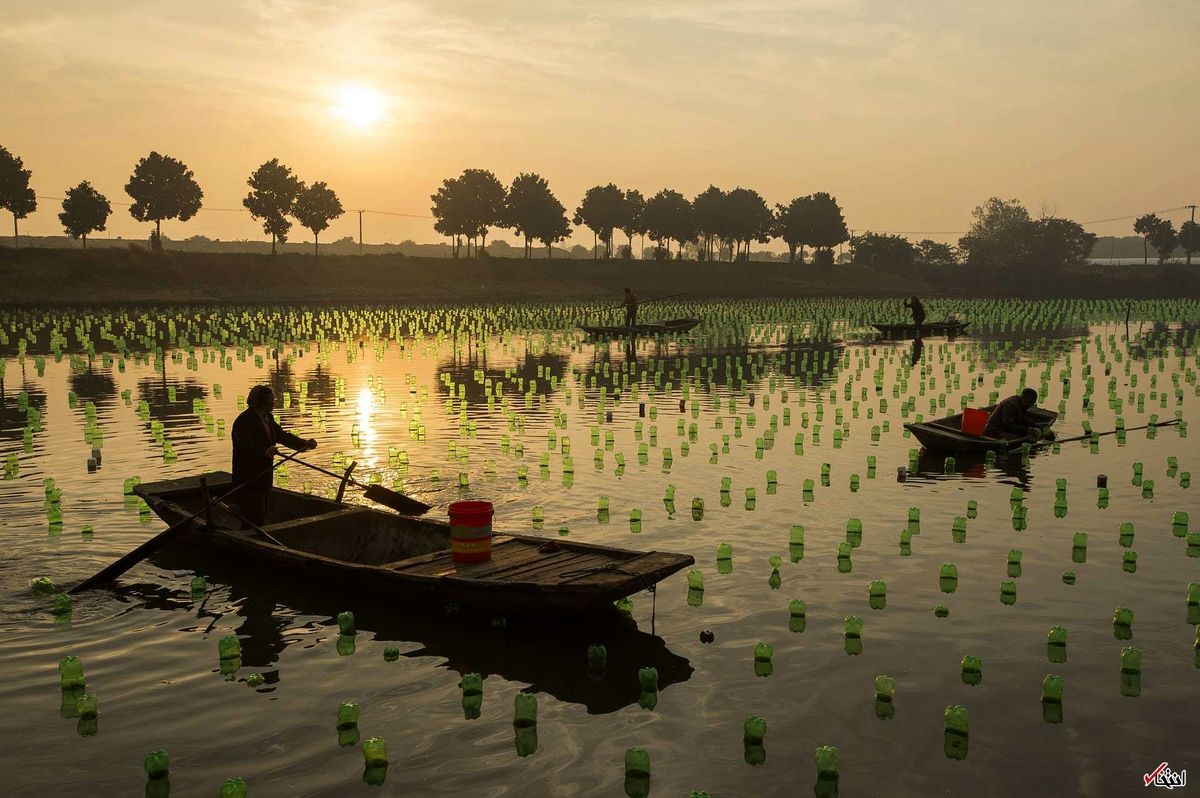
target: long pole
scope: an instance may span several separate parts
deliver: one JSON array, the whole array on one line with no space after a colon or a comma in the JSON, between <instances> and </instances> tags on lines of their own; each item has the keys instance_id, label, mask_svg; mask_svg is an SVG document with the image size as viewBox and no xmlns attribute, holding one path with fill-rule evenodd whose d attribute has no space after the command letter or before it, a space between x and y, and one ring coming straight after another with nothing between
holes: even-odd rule
<instances>
[{"instance_id":1,"label":"long pole","mask_svg":"<svg viewBox=\"0 0 1200 798\"><path fill-rule=\"evenodd\" d=\"M1196 204L1188 205L1191 211L1191 224L1189 224L1186 248L1186 264L1190 266L1193 247L1192 237L1195 226L1195 218Z\"/></svg>"},{"instance_id":2,"label":"long pole","mask_svg":"<svg viewBox=\"0 0 1200 798\"><path fill-rule=\"evenodd\" d=\"M1116 434L1120 432L1128 432L1174 425L1179 423L1180 419L1172 419L1172 420L1118 430L1113 430L1101 433L1091 433L1090 434L1052 441L1038 442L1042 445L1047 445L1055 443L1066 443L1087 440L1093 437L1101 437Z\"/></svg>"},{"instance_id":3,"label":"long pole","mask_svg":"<svg viewBox=\"0 0 1200 798\"><path fill-rule=\"evenodd\" d=\"M363 210L358 210L359 236L359 254L363 255Z\"/></svg>"}]
</instances>

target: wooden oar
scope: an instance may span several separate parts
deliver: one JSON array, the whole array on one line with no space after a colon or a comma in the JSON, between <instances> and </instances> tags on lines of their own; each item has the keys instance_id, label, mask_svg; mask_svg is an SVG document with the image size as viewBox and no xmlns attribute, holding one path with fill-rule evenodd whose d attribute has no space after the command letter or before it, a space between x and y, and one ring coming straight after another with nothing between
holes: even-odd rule
<instances>
[{"instance_id":1,"label":"wooden oar","mask_svg":"<svg viewBox=\"0 0 1200 798\"><path fill-rule=\"evenodd\" d=\"M205 503L204 507L151 538L127 554L83 582L67 591L70 594L75 594L115 579L167 544L184 531L189 524L201 515L210 510L214 504L219 504L242 489L247 483L241 483L215 499ZM295 453L283 457L255 479L265 476L289 460L295 459Z\"/></svg>"},{"instance_id":2,"label":"wooden oar","mask_svg":"<svg viewBox=\"0 0 1200 798\"><path fill-rule=\"evenodd\" d=\"M1055 443L1060 443L1075 442L1085 440L1090 440L1093 436L1100 437L1117 434L1123 432L1128 432L1174 425L1179 423L1181 419L1171 419L1171 420L1129 428L1121 429L1116 429L1101 433L1091 433L1084 435L1063 439L1043 441L1037 442L1037 445L1047 445Z\"/></svg>"},{"instance_id":3,"label":"wooden oar","mask_svg":"<svg viewBox=\"0 0 1200 798\"><path fill-rule=\"evenodd\" d=\"M294 462L343 481L343 489L347 483L363 489L365 497L370 500L388 507L404 515L421 515L430 510L431 506L407 496L379 485L370 485L362 483L349 477L354 464L343 474L339 474L316 465L297 459ZM342 492L339 491L339 500Z\"/></svg>"}]
</instances>

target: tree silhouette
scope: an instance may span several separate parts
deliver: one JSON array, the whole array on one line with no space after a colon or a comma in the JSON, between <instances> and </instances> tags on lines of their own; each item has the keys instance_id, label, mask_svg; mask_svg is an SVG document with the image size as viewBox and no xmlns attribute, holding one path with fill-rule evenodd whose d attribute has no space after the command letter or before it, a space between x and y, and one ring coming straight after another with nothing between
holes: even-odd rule
<instances>
[{"instance_id":1,"label":"tree silhouette","mask_svg":"<svg viewBox=\"0 0 1200 798\"><path fill-rule=\"evenodd\" d=\"M298 222L314 234L314 254L319 255L319 233L328 227L330 221L339 217L344 213L342 206L336 194L322 181L306 187L302 183L293 205L293 214Z\"/></svg>"},{"instance_id":2,"label":"tree silhouette","mask_svg":"<svg viewBox=\"0 0 1200 798\"><path fill-rule=\"evenodd\" d=\"M251 190L243 200L243 204L254 218L263 220L263 231L271 235L272 255L276 255L276 242L285 243L292 224L287 216L292 213L295 202L303 184L292 172L290 168L280 163L278 159L272 159L256 169L247 180Z\"/></svg>"},{"instance_id":3,"label":"tree silhouette","mask_svg":"<svg viewBox=\"0 0 1200 798\"><path fill-rule=\"evenodd\" d=\"M807 239L804 243L815 247L814 263L827 266L833 263L833 248L849 239L849 233L840 207L833 196L825 192L814 192L804 206L805 224Z\"/></svg>"},{"instance_id":4,"label":"tree silhouette","mask_svg":"<svg viewBox=\"0 0 1200 798\"><path fill-rule=\"evenodd\" d=\"M200 210L203 193L194 178L192 171L183 163L169 156L165 156L153 151L138 162L124 190L134 201L130 208L130 213L136 221L153 221L156 225L151 245L156 249L161 249L161 221L165 219L178 219L186 222Z\"/></svg>"},{"instance_id":5,"label":"tree silhouette","mask_svg":"<svg viewBox=\"0 0 1200 798\"><path fill-rule=\"evenodd\" d=\"M88 181L83 181L77 186L67 190L62 206L63 210L58 217L68 235L74 239L82 239L83 248L87 249L87 237L92 231L105 231L107 219L111 213L111 205L105 196L97 191Z\"/></svg>"},{"instance_id":6,"label":"tree silhouette","mask_svg":"<svg viewBox=\"0 0 1200 798\"><path fill-rule=\"evenodd\" d=\"M0 208L9 211L13 216L14 245L19 247L18 221L36 210L37 204L35 192L30 186L31 171L24 168L22 159L0 145Z\"/></svg>"},{"instance_id":7,"label":"tree silhouette","mask_svg":"<svg viewBox=\"0 0 1200 798\"><path fill-rule=\"evenodd\" d=\"M1144 263L1149 260L1145 248L1147 244L1155 249L1158 255L1158 263L1162 265L1174 250L1177 244L1177 236L1173 225L1170 220L1160 218L1156 214L1150 213L1138 218L1134 225L1134 231L1142 235L1144 239Z\"/></svg>"},{"instance_id":8,"label":"tree silhouette","mask_svg":"<svg viewBox=\"0 0 1200 798\"><path fill-rule=\"evenodd\" d=\"M923 239L915 244L916 260L923 265L932 266L950 266L958 264L954 248L948 244L927 239Z\"/></svg>"},{"instance_id":9,"label":"tree silhouette","mask_svg":"<svg viewBox=\"0 0 1200 798\"><path fill-rule=\"evenodd\" d=\"M696 231L699 237L698 255L700 260L711 260L714 256L714 244L729 237L728 230L728 218L725 192L715 186L711 185L693 199L693 212Z\"/></svg>"},{"instance_id":10,"label":"tree silhouette","mask_svg":"<svg viewBox=\"0 0 1200 798\"><path fill-rule=\"evenodd\" d=\"M1200 244L1200 224L1193 221L1186 221L1181 224L1178 235L1179 244L1184 250L1186 257L1186 264L1190 266L1192 254Z\"/></svg>"},{"instance_id":11,"label":"tree silhouette","mask_svg":"<svg viewBox=\"0 0 1200 798\"><path fill-rule=\"evenodd\" d=\"M660 253L666 243L666 255L670 257L670 240L677 240L681 253L683 242L694 239L695 229L691 203L679 193L673 190L663 189L647 201L643 214L643 221L647 233L656 242Z\"/></svg>"},{"instance_id":12,"label":"tree silhouette","mask_svg":"<svg viewBox=\"0 0 1200 798\"><path fill-rule=\"evenodd\" d=\"M548 245L569 235L570 230L565 216L565 208L551 192L545 179L535 174L521 174L515 179L505 198L505 225L513 228L525 240L524 257L528 260L532 255L532 240L541 240Z\"/></svg>"},{"instance_id":13,"label":"tree silhouette","mask_svg":"<svg viewBox=\"0 0 1200 798\"><path fill-rule=\"evenodd\" d=\"M777 203L775 213L775 235L785 241L788 247L789 255L789 263L795 263L797 252L806 242L810 238L807 226L808 221L805 214L805 209L812 199L808 197L797 197L786 206ZM803 255L801 251L800 262L803 263Z\"/></svg>"},{"instance_id":14,"label":"tree silhouette","mask_svg":"<svg viewBox=\"0 0 1200 798\"><path fill-rule=\"evenodd\" d=\"M993 197L972 212L974 220L970 229L959 241L959 249L963 254L966 265L979 268L992 273L1008 270L1017 272L1031 267L1033 252L1033 221L1027 209L1017 200L1003 200Z\"/></svg>"},{"instance_id":15,"label":"tree silhouette","mask_svg":"<svg viewBox=\"0 0 1200 798\"><path fill-rule=\"evenodd\" d=\"M726 221L726 234L737 244L737 251L734 256L739 259L748 260L752 240L768 244L773 234L773 217L769 208L761 196L755 191L738 187L727 193L723 199Z\"/></svg>"},{"instance_id":16,"label":"tree silhouette","mask_svg":"<svg viewBox=\"0 0 1200 798\"><path fill-rule=\"evenodd\" d=\"M505 218L505 188L490 171L479 169L467 169L457 178L446 179L436 193L432 197L436 231L452 237L452 249L454 256L458 256L460 235L468 240L467 257L471 255L471 246L477 237L481 237L484 251L489 227L503 225Z\"/></svg>"},{"instance_id":17,"label":"tree silhouette","mask_svg":"<svg viewBox=\"0 0 1200 798\"><path fill-rule=\"evenodd\" d=\"M645 232L643 218L646 202L641 192L635 189L628 189L624 195L624 207L620 227L629 240L628 255L632 259L632 239L635 234L644 236Z\"/></svg>"},{"instance_id":18,"label":"tree silhouette","mask_svg":"<svg viewBox=\"0 0 1200 798\"><path fill-rule=\"evenodd\" d=\"M868 231L851 239L855 262L882 269L901 269L912 266L916 257L916 251L913 245L903 236L891 234L877 234Z\"/></svg>"},{"instance_id":19,"label":"tree silhouette","mask_svg":"<svg viewBox=\"0 0 1200 798\"><path fill-rule=\"evenodd\" d=\"M605 258L612 256L612 241L613 231L620 226L626 214L625 195L615 184L610 183L604 186L596 186L588 189L574 215L574 225L587 227L594 232L593 256L597 256L596 237L605 244Z\"/></svg>"},{"instance_id":20,"label":"tree silhouette","mask_svg":"<svg viewBox=\"0 0 1200 798\"><path fill-rule=\"evenodd\" d=\"M1033 265L1043 271L1056 271L1068 264L1082 263L1089 257L1095 245L1097 236L1087 231L1078 223L1068 219L1056 217L1044 217L1034 222L1031 258Z\"/></svg>"}]
</instances>

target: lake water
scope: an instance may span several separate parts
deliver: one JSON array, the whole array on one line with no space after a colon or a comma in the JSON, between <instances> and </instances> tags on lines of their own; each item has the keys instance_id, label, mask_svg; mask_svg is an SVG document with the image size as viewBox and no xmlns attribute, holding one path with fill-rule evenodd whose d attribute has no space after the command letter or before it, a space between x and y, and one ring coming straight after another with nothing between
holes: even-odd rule
<instances>
[{"instance_id":1,"label":"lake water","mask_svg":"<svg viewBox=\"0 0 1200 798\"><path fill-rule=\"evenodd\" d=\"M898 303L824 300L645 306L642 317L705 319L691 335L628 344L586 340L572 325L597 308L205 308L0 311L0 454L10 465L0 488L0 766L7 796L164 794L142 771L146 752L167 749L173 795L216 795L227 777L244 777L251 795L394 795L563 796L646 795L647 782L624 778L625 749L649 751L649 795L787 796L834 791L816 778L815 748L838 747L841 795L1125 795L1162 762L1198 772L1200 661L1187 583L1200 580L1200 544L1188 548L1177 510L1200 527L1200 503L1187 475L1200 461L1185 424L1067 444L998 462L911 455L903 422L947 415L1033 385L1060 415L1058 436L1195 414L1199 302L1165 302L1123 303L929 302L930 319L951 310L972 321L970 337L882 342L867 322L901 319ZM70 587L165 527L122 493L124 484L229 468L229 425L250 385L274 385L281 424L320 443L315 463L347 462L434 505L435 518L459 497L494 501L496 529L694 555L705 591L689 595L686 570L633 597L632 622L608 615L553 628L359 596L177 546L167 548L110 587L77 596L70 616L57 617L29 583L41 575ZM382 786L367 785L359 745L340 745L335 715L344 700L361 706L360 737L385 737L391 761ZM59 689L58 661L78 655L100 710L95 724L75 717L74 696ZM472 671L485 676L480 717L465 718L459 678ZM538 695L537 732L513 730L514 701L521 690ZM653 710L639 706L638 668L657 666L661 691ZM956 704L970 712L968 743L944 735L943 710ZM220 673L217 640L232 633L242 639L241 669ZM326 494L335 482L292 464L286 486ZM1046 674L1063 677L1061 720L1040 699ZM743 745L743 721L755 714L768 723L762 750ZM609 662L603 680L588 677L588 644L605 643ZM336 614L349 609L359 620L352 653L339 639ZM1065 661L1051 661L1046 632L1058 624L1069 632ZM873 680L883 673L897 681L893 704L877 704ZM1121 674L1124 646L1144 652L1141 678ZM863 526L848 561L836 557L851 518ZM61 489L61 524L51 523L44 479ZM861 644L843 637L846 615L864 619ZM774 647L770 676L753 659L760 640ZM940 564L957 565L957 590L941 591ZM1020 530L1009 497L1019 486L1027 516ZM886 606L871 608L871 581L886 582ZM961 659L980 657L982 680L963 675ZM1116 607L1134 611L1128 632L1112 624ZM192 573L207 576L208 595L191 596ZM920 510L919 529L901 546L912 507ZM719 543L732 544L732 568L717 566ZM1109 475L1108 506L1098 500L1097 474ZM789 618L792 600L806 602L804 623ZM95 473L86 466L94 442L104 455ZM804 547L789 546L792 525L803 525ZM1016 603L1001 602L1003 581L1015 583ZM628 519L635 507L645 515L638 533ZM1086 550L1072 549L1075 532L1087 533ZM384 647L399 646L399 661L385 662ZM566 439L575 473L563 473ZM408 470L388 455L405 450Z\"/></svg>"}]
</instances>

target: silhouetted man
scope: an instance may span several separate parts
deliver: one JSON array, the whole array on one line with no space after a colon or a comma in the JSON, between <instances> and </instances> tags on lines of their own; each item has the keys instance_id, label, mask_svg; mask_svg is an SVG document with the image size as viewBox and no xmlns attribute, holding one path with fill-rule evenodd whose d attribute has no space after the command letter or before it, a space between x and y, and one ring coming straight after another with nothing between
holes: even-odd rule
<instances>
[{"instance_id":1,"label":"silhouetted man","mask_svg":"<svg viewBox=\"0 0 1200 798\"><path fill-rule=\"evenodd\" d=\"M267 521L267 498L273 483L273 458L279 453L277 445L282 444L299 452L315 449L318 442L314 439L303 439L283 429L273 418L274 393L268 385L254 385L247 396L247 408L236 419L231 429L232 450L232 474L234 486L243 486L235 495L240 512L248 521L261 526Z\"/></svg>"},{"instance_id":2,"label":"silhouetted man","mask_svg":"<svg viewBox=\"0 0 1200 798\"><path fill-rule=\"evenodd\" d=\"M625 322L626 326L632 328L636 323L638 301L636 296L629 287L624 288L624 303L626 310L626 317Z\"/></svg>"},{"instance_id":3,"label":"silhouetted man","mask_svg":"<svg viewBox=\"0 0 1200 798\"><path fill-rule=\"evenodd\" d=\"M985 436L998 437L1005 434L1021 437L1031 436L1035 438L1045 437L1053 440L1054 435L1052 431L1039 425L1028 417L1028 411L1037 405L1038 393L1032 388L1026 388L1019 394L1011 396L999 403L990 415L985 430Z\"/></svg>"},{"instance_id":4,"label":"silhouetted man","mask_svg":"<svg viewBox=\"0 0 1200 798\"><path fill-rule=\"evenodd\" d=\"M904 301L904 307L911 309L914 324L918 327L922 326L926 317L926 312L921 302L918 297L914 295L908 300Z\"/></svg>"}]
</instances>

